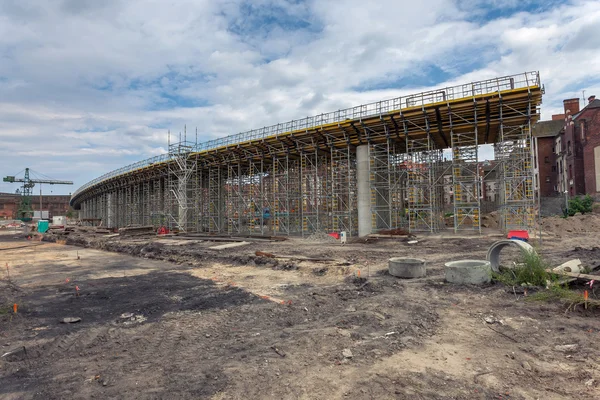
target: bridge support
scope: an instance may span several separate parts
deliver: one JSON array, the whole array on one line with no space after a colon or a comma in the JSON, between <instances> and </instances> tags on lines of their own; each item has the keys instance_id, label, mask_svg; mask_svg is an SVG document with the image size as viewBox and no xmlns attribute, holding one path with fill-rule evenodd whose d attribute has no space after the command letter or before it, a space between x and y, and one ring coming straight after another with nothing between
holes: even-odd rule
<instances>
[{"instance_id":1,"label":"bridge support","mask_svg":"<svg viewBox=\"0 0 600 400\"><path fill-rule=\"evenodd\" d=\"M372 227L370 178L370 164L369 145L362 145L357 147L356 151L357 173L358 210L358 233L359 237L363 237L371 233Z\"/></svg>"}]
</instances>

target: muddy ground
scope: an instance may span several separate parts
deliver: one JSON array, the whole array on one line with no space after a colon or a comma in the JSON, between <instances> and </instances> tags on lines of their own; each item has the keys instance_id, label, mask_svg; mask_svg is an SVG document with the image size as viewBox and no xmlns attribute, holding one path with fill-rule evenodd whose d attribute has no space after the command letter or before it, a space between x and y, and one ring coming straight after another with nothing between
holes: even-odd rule
<instances>
[{"instance_id":1,"label":"muddy ground","mask_svg":"<svg viewBox=\"0 0 600 400\"><path fill-rule=\"evenodd\" d=\"M258 242L223 250L209 249L219 243L198 240L108 237L86 233L68 235L66 246L52 242L60 237L48 236L44 242L27 241L8 231L0 236L0 262L3 269L0 285L0 368L0 399L122 398L157 399L177 398L251 399L600 399L600 332L599 311L579 308L567 312L563 303L534 301L498 283L484 286L456 286L443 282L443 262L467 258L484 259L488 247L497 237L451 238L421 237L416 245L390 239L342 246L332 241L294 239L283 242ZM552 264L578 257L588 266L600 265L600 235L583 233L576 236L545 235L539 249ZM394 256L420 257L428 260L427 278L401 280L386 274L387 260ZM288 258L255 257L256 250ZM304 261L299 257L328 258L333 261ZM82 319L74 323L59 322L70 317Z\"/></svg>"}]
</instances>

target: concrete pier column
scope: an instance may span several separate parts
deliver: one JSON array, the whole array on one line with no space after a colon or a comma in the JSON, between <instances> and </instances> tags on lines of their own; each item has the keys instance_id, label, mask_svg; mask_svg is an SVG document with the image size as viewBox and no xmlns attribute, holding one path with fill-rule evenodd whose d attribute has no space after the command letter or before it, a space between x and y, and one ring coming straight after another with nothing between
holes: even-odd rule
<instances>
[{"instance_id":1,"label":"concrete pier column","mask_svg":"<svg viewBox=\"0 0 600 400\"><path fill-rule=\"evenodd\" d=\"M107 219L105 223L106 223L106 227L111 228L115 227L114 204L113 193L108 193L106 196L106 211Z\"/></svg>"},{"instance_id":2,"label":"concrete pier column","mask_svg":"<svg viewBox=\"0 0 600 400\"><path fill-rule=\"evenodd\" d=\"M371 199L370 180L369 145L362 145L357 147L356 157L357 165L357 189L358 211L358 231L359 237L363 237L371 233L372 229L371 216Z\"/></svg>"}]
</instances>

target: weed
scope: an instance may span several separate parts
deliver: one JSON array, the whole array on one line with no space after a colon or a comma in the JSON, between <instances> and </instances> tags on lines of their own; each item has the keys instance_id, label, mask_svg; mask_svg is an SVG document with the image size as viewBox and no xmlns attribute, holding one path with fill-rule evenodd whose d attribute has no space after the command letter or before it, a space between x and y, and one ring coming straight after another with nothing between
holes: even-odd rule
<instances>
[{"instance_id":1,"label":"weed","mask_svg":"<svg viewBox=\"0 0 600 400\"><path fill-rule=\"evenodd\" d=\"M529 297L528 299L532 301L558 301L568 306L566 311L574 310L579 305L589 309L600 308L600 301L593 299L586 301L581 293L570 289L565 285L560 285L556 284L551 286L546 290L537 292Z\"/></svg>"},{"instance_id":2,"label":"weed","mask_svg":"<svg viewBox=\"0 0 600 400\"><path fill-rule=\"evenodd\" d=\"M531 286L546 286L548 281L553 282L557 281L558 277L554 274L548 273L549 264L544 261L537 253L527 253L521 256L520 262L516 264L513 268L504 268L499 272L493 274L493 278L497 281L509 286L518 286L522 285Z\"/></svg>"}]
</instances>

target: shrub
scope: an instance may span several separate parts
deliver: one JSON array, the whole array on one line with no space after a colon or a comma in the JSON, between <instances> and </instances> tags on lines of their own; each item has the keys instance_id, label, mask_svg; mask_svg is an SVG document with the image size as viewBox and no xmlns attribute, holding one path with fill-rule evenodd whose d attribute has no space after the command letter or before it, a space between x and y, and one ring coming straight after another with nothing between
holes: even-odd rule
<instances>
[{"instance_id":1,"label":"shrub","mask_svg":"<svg viewBox=\"0 0 600 400\"><path fill-rule=\"evenodd\" d=\"M583 214L592 212L594 200L592 196L588 195L583 197L577 196L569 200L568 215L572 216L579 212Z\"/></svg>"}]
</instances>

